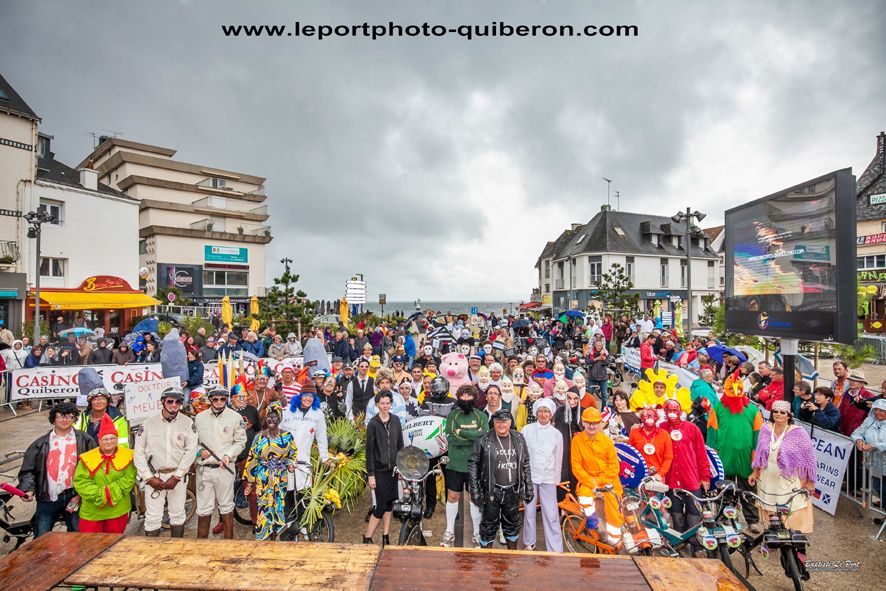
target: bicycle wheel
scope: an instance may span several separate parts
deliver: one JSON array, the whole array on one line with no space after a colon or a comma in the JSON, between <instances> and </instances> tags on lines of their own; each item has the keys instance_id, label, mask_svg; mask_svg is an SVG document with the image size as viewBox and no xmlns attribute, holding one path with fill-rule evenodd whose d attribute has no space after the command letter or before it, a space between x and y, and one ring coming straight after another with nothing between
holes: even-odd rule
<instances>
[{"instance_id":1,"label":"bicycle wheel","mask_svg":"<svg viewBox=\"0 0 886 591\"><path fill-rule=\"evenodd\" d=\"M410 519L403 522L402 524L398 541L398 545L403 546L426 546L427 544L422 532L421 523Z\"/></svg>"},{"instance_id":2,"label":"bicycle wheel","mask_svg":"<svg viewBox=\"0 0 886 591\"><path fill-rule=\"evenodd\" d=\"M586 533L584 517L572 514L568 514L563 517L561 524L564 545L569 552L576 553L597 553L597 546L589 542L579 538L578 535ZM590 535L596 535L595 531L594 533Z\"/></svg>"},{"instance_id":3,"label":"bicycle wheel","mask_svg":"<svg viewBox=\"0 0 886 591\"><path fill-rule=\"evenodd\" d=\"M235 508L233 513L236 521L241 524L250 526L254 525L251 517L249 501L247 497L242 493L243 487L243 480L237 480L235 484L234 498L235 504Z\"/></svg>"},{"instance_id":4,"label":"bicycle wheel","mask_svg":"<svg viewBox=\"0 0 886 591\"><path fill-rule=\"evenodd\" d=\"M720 556L720 559L724 564L739 580L744 585L749 589L753 589L746 577L739 572L738 570L733 564L728 546L720 545L718 548Z\"/></svg>"},{"instance_id":5,"label":"bicycle wheel","mask_svg":"<svg viewBox=\"0 0 886 591\"><path fill-rule=\"evenodd\" d=\"M801 579L795 551L792 547L787 546L783 546L781 550L782 560L786 567L786 572L793 582L795 591L803 591L803 587Z\"/></svg>"},{"instance_id":6,"label":"bicycle wheel","mask_svg":"<svg viewBox=\"0 0 886 591\"><path fill-rule=\"evenodd\" d=\"M195 493L189 489L186 491L185 510L186 517L183 525L186 525L192 518L196 511L197 506ZM168 529L170 528L168 512L168 506L164 506L164 511L161 528Z\"/></svg>"},{"instance_id":7,"label":"bicycle wheel","mask_svg":"<svg viewBox=\"0 0 886 591\"><path fill-rule=\"evenodd\" d=\"M334 541L334 524L331 516L327 511L323 511L320 519L315 524L309 533L308 540L314 542L323 542L330 543Z\"/></svg>"}]
</instances>

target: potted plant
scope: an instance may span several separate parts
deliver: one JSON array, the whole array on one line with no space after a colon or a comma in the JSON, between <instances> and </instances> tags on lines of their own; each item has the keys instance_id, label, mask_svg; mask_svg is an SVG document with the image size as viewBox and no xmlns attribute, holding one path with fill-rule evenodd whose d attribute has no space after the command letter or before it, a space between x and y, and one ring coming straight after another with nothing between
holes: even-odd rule
<instances>
[{"instance_id":1,"label":"potted plant","mask_svg":"<svg viewBox=\"0 0 886 591\"><path fill-rule=\"evenodd\" d=\"M244 228L241 226L237 228L238 234L243 235L244 233Z\"/></svg>"}]
</instances>

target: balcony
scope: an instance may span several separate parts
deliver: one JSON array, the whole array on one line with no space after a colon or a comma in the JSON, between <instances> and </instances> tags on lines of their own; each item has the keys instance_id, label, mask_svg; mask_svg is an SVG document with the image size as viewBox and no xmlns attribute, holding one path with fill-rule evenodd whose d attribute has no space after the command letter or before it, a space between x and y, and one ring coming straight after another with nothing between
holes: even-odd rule
<instances>
[{"instance_id":1,"label":"balcony","mask_svg":"<svg viewBox=\"0 0 886 591\"><path fill-rule=\"evenodd\" d=\"M17 262L20 257L20 252L18 243L15 241L0 241L0 266L5 265L11 265Z\"/></svg>"},{"instance_id":2,"label":"balcony","mask_svg":"<svg viewBox=\"0 0 886 591\"><path fill-rule=\"evenodd\" d=\"M249 213L253 214L265 216L268 215L268 209L267 205L263 205L258 207L249 210Z\"/></svg>"},{"instance_id":3,"label":"balcony","mask_svg":"<svg viewBox=\"0 0 886 591\"><path fill-rule=\"evenodd\" d=\"M249 233L253 235L269 237L271 234L271 226L268 225L264 226L260 226L249 231Z\"/></svg>"},{"instance_id":4,"label":"balcony","mask_svg":"<svg viewBox=\"0 0 886 591\"><path fill-rule=\"evenodd\" d=\"M265 186L261 186L256 189L245 194L249 195L260 196L262 197L266 196L265 191Z\"/></svg>"}]
</instances>

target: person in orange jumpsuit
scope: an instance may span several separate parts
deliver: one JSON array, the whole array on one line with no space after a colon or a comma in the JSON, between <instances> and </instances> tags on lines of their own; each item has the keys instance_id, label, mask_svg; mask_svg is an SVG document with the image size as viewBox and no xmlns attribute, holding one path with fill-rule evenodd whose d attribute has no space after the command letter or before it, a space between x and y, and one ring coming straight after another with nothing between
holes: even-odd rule
<instances>
[{"instance_id":1,"label":"person in orange jumpsuit","mask_svg":"<svg viewBox=\"0 0 886 591\"><path fill-rule=\"evenodd\" d=\"M608 493L603 494L603 500L605 520L605 531L601 532L603 540L613 546L621 542L623 517L619 509L619 500L623 492L619 477L619 463L613 441L603 433L604 427L600 411L595 408L586 408L581 415L583 430L572 439L571 448L571 463L573 474L577 481L577 490L578 500L582 504L587 519L586 524L589 529L598 530L600 522L596 514L595 489L611 484L616 497Z\"/></svg>"},{"instance_id":2,"label":"person in orange jumpsuit","mask_svg":"<svg viewBox=\"0 0 886 591\"><path fill-rule=\"evenodd\" d=\"M673 458L673 445L669 434L657 426L658 416L657 411L652 408L644 408L641 413L641 428L630 430L629 444L640 452L650 469L655 468L654 478L663 481L672 464Z\"/></svg>"}]
</instances>

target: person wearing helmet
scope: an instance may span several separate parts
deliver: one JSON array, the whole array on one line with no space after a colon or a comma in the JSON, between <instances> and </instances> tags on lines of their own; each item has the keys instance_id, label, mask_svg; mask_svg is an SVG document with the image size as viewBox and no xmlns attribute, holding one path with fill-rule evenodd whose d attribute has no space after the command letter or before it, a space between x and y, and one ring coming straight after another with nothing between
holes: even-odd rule
<instances>
[{"instance_id":1,"label":"person wearing helmet","mask_svg":"<svg viewBox=\"0 0 886 591\"><path fill-rule=\"evenodd\" d=\"M445 418L451 413L456 401L449 395L450 383L444 376L437 376L431 380L427 395L420 406L419 416L435 416ZM425 492L426 506L424 514L424 519L430 519L435 512L437 501L437 482L435 478L427 478L425 482ZM433 470L440 463L440 458L431 458L428 469Z\"/></svg>"},{"instance_id":2,"label":"person wearing helmet","mask_svg":"<svg viewBox=\"0 0 886 591\"><path fill-rule=\"evenodd\" d=\"M216 387L208 393L210 408L196 416L195 423L198 437L197 482L197 513L198 519L197 538L208 538L211 518L217 502L225 539L233 539L234 483L233 465L236 460L245 447L247 439L244 420L238 412L228 407L229 391L221 387Z\"/></svg>"},{"instance_id":3,"label":"person wearing helmet","mask_svg":"<svg viewBox=\"0 0 886 591\"><path fill-rule=\"evenodd\" d=\"M586 518L586 527L590 530L598 530L605 542L614 546L621 542L623 517L619 509L619 498L624 493L619 478L619 462L613 441L603 433L604 425L600 411L590 406L581 415L583 430L571 440L571 462L573 474L577 482L576 492L580 503L583 507ZM607 492L603 496L605 529L596 512L596 490L612 484L612 491L616 496Z\"/></svg>"},{"instance_id":4,"label":"person wearing helmet","mask_svg":"<svg viewBox=\"0 0 886 591\"><path fill-rule=\"evenodd\" d=\"M91 390L87 396L87 408L81 413L74 427L77 430L86 432L98 442L98 434L103 416L108 415L113 422L116 431L118 435L118 445L128 449L130 445L129 438L129 428L127 420L116 407L110 404L112 395L103 386Z\"/></svg>"},{"instance_id":5,"label":"person wearing helmet","mask_svg":"<svg viewBox=\"0 0 886 591\"><path fill-rule=\"evenodd\" d=\"M198 438L194 422L187 416L180 412L183 404L183 393L180 387L170 387L163 391L161 398L161 412L145 420L135 440L134 461L139 478L145 483L145 536L158 538L165 507L169 515L171 537L183 538L187 484L182 482L194 461L198 445Z\"/></svg>"}]
</instances>

